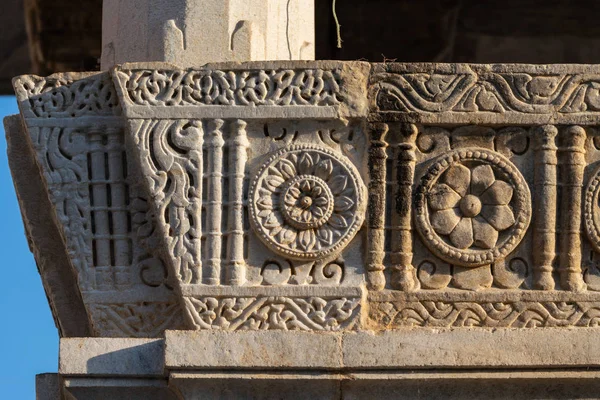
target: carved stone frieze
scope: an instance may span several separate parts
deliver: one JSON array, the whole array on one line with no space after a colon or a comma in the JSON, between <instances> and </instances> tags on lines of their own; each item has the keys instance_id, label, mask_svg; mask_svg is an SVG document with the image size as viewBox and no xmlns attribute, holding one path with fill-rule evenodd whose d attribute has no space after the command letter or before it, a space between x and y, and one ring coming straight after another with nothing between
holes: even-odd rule
<instances>
[{"instance_id":1,"label":"carved stone frieze","mask_svg":"<svg viewBox=\"0 0 600 400\"><path fill-rule=\"evenodd\" d=\"M108 73L16 78L15 84L28 139L47 192L54 219L92 326L100 336L159 336L164 329L265 330L313 330L317 331L464 326L503 327L598 326L600 281L600 70L597 66L465 65L321 62L268 62L212 65L186 70L167 64L125 64Z\"/></svg>"},{"instance_id":2,"label":"carved stone frieze","mask_svg":"<svg viewBox=\"0 0 600 400\"><path fill-rule=\"evenodd\" d=\"M51 265L60 273L60 269L73 268L78 281L78 289L89 318L90 328L97 336L152 336L165 327L181 326L172 323L173 307L178 307L176 298L165 285L168 273L155 249L156 236L153 217L148 212L147 200L140 190L139 168L133 164L125 148L125 123L121 118L122 110L110 75L106 73L92 73L74 74L55 74L47 78L28 76L15 78L14 84L29 143L36 157L58 230L66 249L70 265ZM165 323L156 329L150 329L151 324L139 325L132 316L136 309L143 310L147 302L160 300L165 307L152 307L153 320L164 319ZM32 237L33 242L40 241L40 237Z\"/></svg>"},{"instance_id":3,"label":"carved stone frieze","mask_svg":"<svg viewBox=\"0 0 600 400\"><path fill-rule=\"evenodd\" d=\"M300 297L296 298L279 296L271 297L262 296L258 297L215 297L185 298L185 309L196 329L241 330L292 330L315 331L327 331L350 330L358 327L360 304L360 298L346 298Z\"/></svg>"},{"instance_id":4,"label":"carved stone frieze","mask_svg":"<svg viewBox=\"0 0 600 400\"><path fill-rule=\"evenodd\" d=\"M213 105L222 106L333 106L341 104L340 81L340 70L308 69L299 70L295 69L261 69L241 71L229 70L159 70L143 69L134 71L120 70L116 72L116 78L124 84L124 93L129 101L136 105L167 106L182 106L186 105L205 106Z\"/></svg>"},{"instance_id":5,"label":"carved stone frieze","mask_svg":"<svg viewBox=\"0 0 600 400\"><path fill-rule=\"evenodd\" d=\"M387 302L373 304L371 310L371 318L380 323L380 327L388 329L402 327L483 327L528 328L551 327L600 327L600 306L597 302L573 301L518 301L510 302L458 301L454 302L434 301L420 301L401 303Z\"/></svg>"},{"instance_id":6,"label":"carved stone frieze","mask_svg":"<svg viewBox=\"0 0 600 400\"><path fill-rule=\"evenodd\" d=\"M583 68L577 71L559 67L554 71L548 71L544 66L476 65L410 64L390 64L389 72L382 68L371 77L376 93L374 98L378 111L409 111L438 113L447 112L490 112L497 113L514 112L534 114L600 112L600 73Z\"/></svg>"},{"instance_id":7,"label":"carved stone frieze","mask_svg":"<svg viewBox=\"0 0 600 400\"><path fill-rule=\"evenodd\" d=\"M600 252L600 200L599 196L600 192L600 169L595 169L586 188L584 196L584 221L585 231L589 239L591 244L595 251Z\"/></svg>"},{"instance_id":8,"label":"carved stone frieze","mask_svg":"<svg viewBox=\"0 0 600 400\"><path fill-rule=\"evenodd\" d=\"M167 329L181 329L185 327L183 315L177 302L156 302L148 301L146 302L106 304L97 303L90 306L91 310L96 316L95 327L98 332L102 332L102 336L113 337L158 337Z\"/></svg>"}]
</instances>

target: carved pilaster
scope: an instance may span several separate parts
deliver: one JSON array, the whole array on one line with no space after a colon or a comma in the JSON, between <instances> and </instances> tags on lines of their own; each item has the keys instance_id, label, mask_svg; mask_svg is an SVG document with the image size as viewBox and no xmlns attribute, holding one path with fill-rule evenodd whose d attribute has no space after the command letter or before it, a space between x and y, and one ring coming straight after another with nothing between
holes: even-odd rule
<instances>
[{"instance_id":1,"label":"carved pilaster","mask_svg":"<svg viewBox=\"0 0 600 400\"><path fill-rule=\"evenodd\" d=\"M553 264L555 257L557 194L557 148L555 144L555 139L558 131L556 127L551 125L544 125L534 130L534 208L533 251L534 269L534 288L542 290L554 290L554 281L552 275Z\"/></svg>"},{"instance_id":2,"label":"carved pilaster","mask_svg":"<svg viewBox=\"0 0 600 400\"><path fill-rule=\"evenodd\" d=\"M392 273L392 287L405 291L411 291L419 288L416 276L416 271L412 264L412 236L411 219L414 172L415 172L415 143L418 132L417 127L413 124L401 124L397 137L397 142L393 144L393 158L397 164L393 171L392 176L394 187L392 202L392 251L391 255Z\"/></svg>"},{"instance_id":3,"label":"carved pilaster","mask_svg":"<svg viewBox=\"0 0 600 400\"><path fill-rule=\"evenodd\" d=\"M243 285L245 278L244 239L243 188L247 158L247 151L250 145L247 136L246 128L247 122L240 120L233 121L232 137L230 141L229 156L229 217L228 221L229 225L228 230L228 283L235 286Z\"/></svg>"},{"instance_id":4,"label":"carved pilaster","mask_svg":"<svg viewBox=\"0 0 600 400\"><path fill-rule=\"evenodd\" d=\"M209 122L209 137L206 143L207 151L207 184L206 209L207 215L206 238L206 260L205 283L211 285L216 285L220 284L221 267L221 251L222 245L221 241L222 233L221 229L222 207L222 181L223 151L224 141L221 129L224 123L220 118Z\"/></svg>"},{"instance_id":5,"label":"carved pilaster","mask_svg":"<svg viewBox=\"0 0 600 400\"><path fill-rule=\"evenodd\" d=\"M369 246L367 264L367 277L369 289L374 290L382 290L385 286L384 266L383 264L385 253L385 220L386 198L386 164L387 156L386 149L388 144L385 140L388 129L388 124L373 124L370 130L369 167L370 181L368 187L369 191L368 202L368 240Z\"/></svg>"},{"instance_id":6,"label":"carved pilaster","mask_svg":"<svg viewBox=\"0 0 600 400\"><path fill-rule=\"evenodd\" d=\"M105 157L105 149L103 145L103 137L101 127L92 127L89 131L89 135L90 151L88 155L88 175L90 182L90 211L92 231L96 235L92 243L93 264L96 274L96 281L98 285L103 286L103 282L110 281L106 275L110 275L110 269L111 261L110 256L109 205L106 187L108 179L106 175L107 167Z\"/></svg>"},{"instance_id":7,"label":"carved pilaster","mask_svg":"<svg viewBox=\"0 0 600 400\"><path fill-rule=\"evenodd\" d=\"M195 262L191 265L192 275L192 282L197 283L201 283L203 274L202 269L202 216L203 208L202 204L203 194L203 180L204 172L203 157L204 131L202 128L202 121L198 120L193 120L188 130L191 137L195 138L196 144L190 148L190 158L197 161L195 168L194 181L190 184L194 187L195 195L191 198L190 211L194 225L193 247L197 256L193 258Z\"/></svg>"},{"instance_id":8,"label":"carved pilaster","mask_svg":"<svg viewBox=\"0 0 600 400\"><path fill-rule=\"evenodd\" d=\"M581 263L582 259L581 252L581 228L582 206L582 191L585 163L585 146L586 132L581 126L570 126L562 131L562 146L560 150L562 154L562 195L561 204L562 216L560 258L559 268L562 290L581 291L586 288L582 277Z\"/></svg>"}]
</instances>

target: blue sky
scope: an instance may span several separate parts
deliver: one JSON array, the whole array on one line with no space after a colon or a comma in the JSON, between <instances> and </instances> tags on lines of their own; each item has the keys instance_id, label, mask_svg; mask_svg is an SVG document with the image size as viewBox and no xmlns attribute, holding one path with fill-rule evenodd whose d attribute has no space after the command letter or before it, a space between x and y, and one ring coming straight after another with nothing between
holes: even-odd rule
<instances>
[{"instance_id":1,"label":"blue sky","mask_svg":"<svg viewBox=\"0 0 600 400\"><path fill-rule=\"evenodd\" d=\"M57 371L58 357L58 336L33 257L28 247L7 161L5 133L2 125L2 137L0 141L0 209L2 213L2 224L0 228L0 246L2 257L2 279L4 283L0 291L0 308L3 312L0 318L0 399L35 399L35 375L39 373ZM16 101L13 96L0 96L0 117L18 113Z\"/></svg>"}]
</instances>

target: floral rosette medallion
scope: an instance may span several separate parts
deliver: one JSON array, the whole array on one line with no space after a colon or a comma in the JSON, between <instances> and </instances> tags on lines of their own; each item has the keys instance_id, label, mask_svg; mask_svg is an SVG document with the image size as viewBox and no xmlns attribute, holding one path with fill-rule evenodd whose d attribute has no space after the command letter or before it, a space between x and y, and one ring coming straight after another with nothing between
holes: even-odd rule
<instances>
[{"instance_id":1,"label":"floral rosette medallion","mask_svg":"<svg viewBox=\"0 0 600 400\"><path fill-rule=\"evenodd\" d=\"M363 223L366 206L366 189L357 170L346 157L328 149L312 145L296 145L287 147L272 154L260 168L249 190L249 207L252 227L264 243L275 252L293 259L314 260L338 253L350 242Z\"/></svg>"},{"instance_id":2,"label":"floral rosette medallion","mask_svg":"<svg viewBox=\"0 0 600 400\"><path fill-rule=\"evenodd\" d=\"M454 151L438 158L424 175L416 196L415 219L417 230L428 248L435 254L449 263L470 267L474 267L489 264L507 256L519 243L525 234L531 218L531 196L528 186L518 169L505 157L495 152L477 148L468 148Z\"/></svg>"},{"instance_id":3,"label":"floral rosette medallion","mask_svg":"<svg viewBox=\"0 0 600 400\"><path fill-rule=\"evenodd\" d=\"M592 246L595 251L600 252L600 168L597 168L593 173L591 178L586 188L584 202L584 225L585 231Z\"/></svg>"}]
</instances>

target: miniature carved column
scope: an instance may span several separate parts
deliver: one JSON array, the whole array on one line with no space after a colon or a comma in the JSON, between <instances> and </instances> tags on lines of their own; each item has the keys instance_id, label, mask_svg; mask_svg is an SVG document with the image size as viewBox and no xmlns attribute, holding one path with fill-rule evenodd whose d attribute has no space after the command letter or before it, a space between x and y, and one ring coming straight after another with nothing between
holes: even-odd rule
<instances>
[{"instance_id":1,"label":"miniature carved column","mask_svg":"<svg viewBox=\"0 0 600 400\"><path fill-rule=\"evenodd\" d=\"M233 121L232 139L230 140L229 159L229 213L228 252L228 283L235 286L239 286L243 284L245 279L244 236L243 186L244 182L247 157L247 151L250 146L247 136L246 128L247 122L240 120Z\"/></svg>"},{"instance_id":2,"label":"miniature carved column","mask_svg":"<svg viewBox=\"0 0 600 400\"><path fill-rule=\"evenodd\" d=\"M93 263L96 273L96 284L100 287L106 289L107 282L110 282L111 266L109 215L109 195L107 190L108 180L106 175L108 170L105 157L105 147L103 144L103 134L101 126L91 128L89 137L90 149L88 156L88 163L89 167L88 176L90 184L91 225L95 238L92 242L92 249Z\"/></svg>"},{"instance_id":3,"label":"miniature carved column","mask_svg":"<svg viewBox=\"0 0 600 400\"><path fill-rule=\"evenodd\" d=\"M412 189L414 177L416 157L415 152L415 143L418 132L417 127L413 124L401 124L398 129L397 141L394 145L393 159L397 164L393 171L392 178L395 189L393 193L392 204L392 251L391 255L392 273L392 287L405 291L411 291L418 288L418 284L415 269L412 264L412 235L411 222L412 200Z\"/></svg>"},{"instance_id":4,"label":"miniature carved column","mask_svg":"<svg viewBox=\"0 0 600 400\"><path fill-rule=\"evenodd\" d=\"M200 66L209 62L279 60L314 60L314 0L121 0L103 0L102 51L101 68L105 70L123 62L161 61L173 63L181 67Z\"/></svg>"},{"instance_id":5,"label":"miniature carved column","mask_svg":"<svg viewBox=\"0 0 600 400\"><path fill-rule=\"evenodd\" d=\"M216 285L220 284L221 264L222 233L221 228L222 206L222 183L223 151L224 142L221 127L225 124L223 120L218 119L213 121L209 122L209 137L206 143L207 169L206 173L207 179L206 213L207 217L206 236L206 266L205 283L211 285Z\"/></svg>"},{"instance_id":6,"label":"miniature carved column","mask_svg":"<svg viewBox=\"0 0 600 400\"><path fill-rule=\"evenodd\" d=\"M535 168L534 173L534 208L535 212L534 219L533 242L534 249L533 253L534 267L534 288L542 290L554 290L554 281L552 275L553 263L555 256L556 217L557 203L557 148L555 144L555 138L558 132L556 126L546 125L536 129L534 133Z\"/></svg>"},{"instance_id":7,"label":"miniature carved column","mask_svg":"<svg viewBox=\"0 0 600 400\"><path fill-rule=\"evenodd\" d=\"M197 170L194 177L197 183L195 188L196 193L190 206L192 214L196 216L195 220L195 233L193 241L194 245L194 252L196 256L194 258L194 265L191 266L192 270L192 282L197 283L202 283L202 227L202 214L203 210L202 201L203 196L204 158L203 150L204 140L204 131L202 127L202 121L198 120L193 120L188 130L188 136L196 138L196 144L190 151L191 159L197 160Z\"/></svg>"},{"instance_id":8,"label":"miniature carved column","mask_svg":"<svg viewBox=\"0 0 600 400\"><path fill-rule=\"evenodd\" d=\"M562 217L560 259L559 270L562 290L581 291L585 289L585 285L583 281L581 265L582 258L581 251L582 190L585 164L585 146L586 132L581 126L570 126L562 131L562 148L560 149L563 153L562 166L562 199L561 203Z\"/></svg>"},{"instance_id":9,"label":"miniature carved column","mask_svg":"<svg viewBox=\"0 0 600 400\"><path fill-rule=\"evenodd\" d=\"M369 289L374 290L381 290L385 287L384 264L383 264L385 253L385 221L386 199L386 162L387 158L386 149L388 145L385 139L388 129L388 124L376 124L370 129L369 170L370 180L369 184L368 219L368 241L369 245L367 265L368 276L367 277Z\"/></svg>"}]
</instances>

